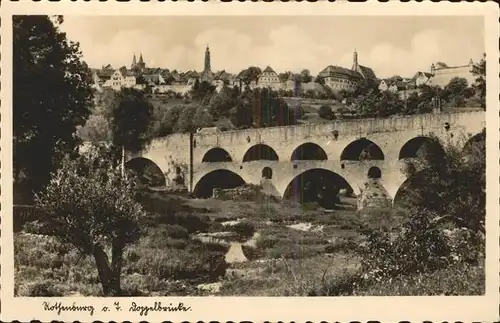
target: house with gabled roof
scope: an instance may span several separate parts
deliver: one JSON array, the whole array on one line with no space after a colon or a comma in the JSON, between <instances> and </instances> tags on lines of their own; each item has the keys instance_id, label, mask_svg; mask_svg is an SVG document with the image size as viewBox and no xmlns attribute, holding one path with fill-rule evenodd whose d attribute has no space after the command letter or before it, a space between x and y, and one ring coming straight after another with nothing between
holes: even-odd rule
<instances>
[{"instance_id":1,"label":"house with gabled roof","mask_svg":"<svg viewBox=\"0 0 500 323\"><path fill-rule=\"evenodd\" d=\"M375 73L371 68L358 64L358 55L356 51L354 51L353 58L353 65L351 69L333 65L329 65L318 74L318 79L323 79L325 85L329 87L332 90L336 91L345 90L350 91L354 90L359 82L364 79L377 80Z\"/></svg>"},{"instance_id":2,"label":"house with gabled roof","mask_svg":"<svg viewBox=\"0 0 500 323\"><path fill-rule=\"evenodd\" d=\"M342 67L330 65L323 70L319 73L318 78L322 78L326 86L335 91L345 90L350 91L354 90L357 84L362 80L362 76L358 73L349 69Z\"/></svg>"},{"instance_id":3,"label":"house with gabled roof","mask_svg":"<svg viewBox=\"0 0 500 323\"><path fill-rule=\"evenodd\" d=\"M270 88L274 90L278 90L283 87L282 86L278 74L269 66L267 66L262 72L259 76L257 80L257 87L264 88Z\"/></svg>"},{"instance_id":4,"label":"house with gabled roof","mask_svg":"<svg viewBox=\"0 0 500 323\"><path fill-rule=\"evenodd\" d=\"M420 71L416 73L411 80L415 83L417 87L423 85L428 84L428 83L432 77L432 74L428 72L422 72Z\"/></svg>"}]
</instances>

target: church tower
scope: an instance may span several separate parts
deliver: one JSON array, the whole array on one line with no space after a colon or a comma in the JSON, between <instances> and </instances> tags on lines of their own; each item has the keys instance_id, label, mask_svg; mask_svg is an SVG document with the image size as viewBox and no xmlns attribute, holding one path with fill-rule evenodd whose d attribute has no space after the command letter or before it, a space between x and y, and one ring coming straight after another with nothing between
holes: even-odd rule
<instances>
[{"instance_id":1,"label":"church tower","mask_svg":"<svg viewBox=\"0 0 500 323\"><path fill-rule=\"evenodd\" d=\"M357 71L358 71L359 67L358 62L358 54L355 48L353 55L353 65L352 70Z\"/></svg>"},{"instance_id":2,"label":"church tower","mask_svg":"<svg viewBox=\"0 0 500 323\"><path fill-rule=\"evenodd\" d=\"M208 45L207 45L205 54L204 71L209 71L211 70L210 59L210 51Z\"/></svg>"},{"instance_id":3,"label":"church tower","mask_svg":"<svg viewBox=\"0 0 500 323\"><path fill-rule=\"evenodd\" d=\"M142 53L140 53L139 61L135 65L135 69L136 69L142 72L146 67L146 63L145 65L143 58ZM135 54L134 56L134 62L135 60Z\"/></svg>"},{"instance_id":4,"label":"church tower","mask_svg":"<svg viewBox=\"0 0 500 323\"><path fill-rule=\"evenodd\" d=\"M133 59L131 66L131 69L134 69L135 68L137 64L136 60L136 56L134 52Z\"/></svg>"}]
</instances>

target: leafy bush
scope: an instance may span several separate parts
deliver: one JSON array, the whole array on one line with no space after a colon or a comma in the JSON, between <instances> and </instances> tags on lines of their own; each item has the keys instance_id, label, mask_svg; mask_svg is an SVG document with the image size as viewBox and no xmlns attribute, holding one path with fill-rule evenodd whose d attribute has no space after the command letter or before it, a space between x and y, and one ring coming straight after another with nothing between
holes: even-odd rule
<instances>
[{"instance_id":1,"label":"leafy bush","mask_svg":"<svg viewBox=\"0 0 500 323\"><path fill-rule=\"evenodd\" d=\"M449 296L454 295L483 295L485 292L485 271L484 266L473 266L469 264L461 263L430 273L423 273L408 275L403 275L392 278L381 279L378 281L373 281L369 284L364 281L354 289L352 295L361 296L402 296L435 295L445 295Z\"/></svg>"},{"instance_id":2,"label":"leafy bush","mask_svg":"<svg viewBox=\"0 0 500 323\"><path fill-rule=\"evenodd\" d=\"M438 228L433 220L436 217L423 210L414 210L403 223L402 227L388 230L373 230L368 235L366 243L360 250L362 257L362 268L366 278L378 279L381 277L395 277L402 275L416 273L431 272L435 270L445 268L449 263L450 249L447 238L443 232Z\"/></svg>"},{"instance_id":3,"label":"leafy bush","mask_svg":"<svg viewBox=\"0 0 500 323\"><path fill-rule=\"evenodd\" d=\"M57 297L64 296L68 291L63 288L57 281L51 280L45 280L40 282L40 281L23 285L18 288L18 296L25 297Z\"/></svg>"},{"instance_id":4,"label":"leafy bush","mask_svg":"<svg viewBox=\"0 0 500 323\"><path fill-rule=\"evenodd\" d=\"M177 239L169 239L166 241L166 245L169 247L176 249L184 249L187 247L188 243L188 241L187 240Z\"/></svg>"},{"instance_id":5,"label":"leafy bush","mask_svg":"<svg viewBox=\"0 0 500 323\"><path fill-rule=\"evenodd\" d=\"M174 225L167 225L166 228L167 234L169 238L176 239L188 239L189 237L189 233L187 229L177 224L172 224Z\"/></svg>"},{"instance_id":6,"label":"leafy bush","mask_svg":"<svg viewBox=\"0 0 500 323\"><path fill-rule=\"evenodd\" d=\"M248 221L243 221L230 226L228 226L230 230L238 234L238 236L242 239L250 238L255 232L255 226L252 222Z\"/></svg>"},{"instance_id":7,"label":"leafy bush","mask_svg":"<svg viewBox=\"0 0 500 323\"><path fill-rule=\"evenodd\" d=\"M335 115L330 105L323 105L319 108L318 113L319 117L323 118L324 119L331 120L335 119Z\"/></svg>"},{"instance_id":8,"label":"leafy bush","mask_svg":"<svg viewBox=\"0 0 500 323\"><path fill-rule=\"evenodd\" d=\"M224 246L213 244L206 245L198 241L192 240L182 249L175 249L172 247L165 247L160 249L147 246L137 250L140 254L140 258L137 262L128 264L127 272L131 273L135 272L144 275L151 275L161 279L207 279L212 280L224 275L227 268L224 255L227 250Z\"/></svg>"}]
</instances>

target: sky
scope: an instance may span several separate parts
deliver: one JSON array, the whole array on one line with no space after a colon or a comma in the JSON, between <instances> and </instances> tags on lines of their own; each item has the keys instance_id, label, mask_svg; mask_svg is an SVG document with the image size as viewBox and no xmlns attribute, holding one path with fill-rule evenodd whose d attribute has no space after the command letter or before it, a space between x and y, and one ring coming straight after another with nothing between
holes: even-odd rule
<instances>
[{"instance_id":1,"label":"sky","mask_svg":"<svg viewBox=\"0 0 500 323\"><path fill-rule=\"evenodd\" d=\"M199 16L195 17L169 16L65 16L61 29L67 33L68 39L79 42L85 61L92 67L97 68L110 63L115 69L125 65L130 67L134 53L138 56L141 52L147 66L181 70L203 70L205 47L210 46L212 71L225 70L232 73L237 73L250 66L257 66L263 69L269 65L278 73L288 71L299 72L307 67L314 76L329 64L352 68L353 52L357 50L359 64L371 67L379 79L396 75L411 77L418 71L430 71L430 64L440 61L450 65L466 65L471 58L475 61L480 59L484 50L484 23L482 17L432 16L303 16L257 17L245 16L233 17Z\"/></svg>"}]
</instances>

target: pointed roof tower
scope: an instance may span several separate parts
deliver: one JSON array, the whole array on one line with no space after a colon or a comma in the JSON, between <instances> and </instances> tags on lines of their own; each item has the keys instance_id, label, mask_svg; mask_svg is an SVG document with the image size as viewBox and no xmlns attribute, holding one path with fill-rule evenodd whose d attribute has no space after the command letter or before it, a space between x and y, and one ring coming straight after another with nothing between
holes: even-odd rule
<instances>
[{"instance_id":1,"label":"pointed roof tower","mask_svg":"<svg viewBox=\"0 0 500 323\"><path fill-rule=\"evenodd\" d=\"M131 66L132 70L136 65L137 63L136 60L136 56L134 52L133 59Z\"/></svg>"},{"instance_id":2,"label":"pointed roof tower","mask_svg":"<svg viewBox=\"0 0 500 323\"><path fill-rule=\"evenodd\" d=\"M143 58L142 53L140 53L139 64L143 64L144 62L143 63Z\"/></svg>"},{"instance_id":3,"label":"pointed roof tower","mask_svg":"<svg viewBox=\"0 0 500 323\"><path fill-rule=\"evenodd\" d=\"M353 65L352 70L354 71L358 71L359 67L358 60L358 54L356 49L354 49L353 56Z\"/></svg>"}]
</instances>

